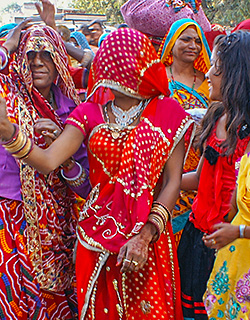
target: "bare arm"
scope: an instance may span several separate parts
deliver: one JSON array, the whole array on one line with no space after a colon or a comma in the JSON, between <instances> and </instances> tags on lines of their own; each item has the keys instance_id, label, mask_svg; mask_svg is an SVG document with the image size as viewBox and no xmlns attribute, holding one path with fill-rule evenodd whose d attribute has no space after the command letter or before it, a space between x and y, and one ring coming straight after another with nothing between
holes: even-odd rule
<instances>
[{"instance_id":1,"label":"bare arm","mask_svg":"<svg viewBox=\"0 0 250 320\"><path fill-rule=\"evenodd\" d=\"M185 154L184 138L178 144L174 150L172 154L166 163L163 174L163 184L162 189L157 199L160 202L167 206L171 211L175 204L179 194L180 189L182 172L183 168L184 152Z\"/></svg>"},{"instance_id":2,"label":"bare arm","mask_svg":"<svg viewBox=\"0 0 250 320\"><path fill-rule=\"evenodd\" d=\"M203 155L200 159L198 166L196 170L196 171L185 173L182 175L181 186L181 190L197 190L198 188L199 183L200 175L202 168L204 160L204 156Z\"/></svg>"},{"instance_id":3,"label":"bare arm","mask_svg":"<svg viewBox=\"0 0 250 320\"><path fill-rule=\"evenodd\" d=\"M137 271L144 266L147 260L148 256L148 246L156 232L155 226L150 223L146 223L138 235L135 236L124 245L120 250L117 260L117 265L122 265L121 272L132 271ZM184 138L178 144L174 150L172 155L167 161L165 165L163 177L163 186L161 191L157 199L165 205L171 210L172 210L179 194L181 176L183 165L184 154L185 150L184 143ZM135 261L136 263L131 262L129 261Z\"/></svg>"},{"instance_id":4,"label":"bare arm","mask_svg":"<svg viewBox=\"0 0 250 320\"><path fill-rule=\"evenodd\" d=\"M62 164L72 156L80 147L84 137L80 130L75 127L70 125L66 125L65 129L59 137L51 144L49 148L45 149L42 149L36 146L34 148L28 157L25 162L35 168L40 172L44 174L47 174Z\"/></svg>"},{"instance_id":5,"label":"bare arm","mask_svg":"<svg viewBox=\"0 0 250 320\"><path fill-rule=\"evenodd\" d=\"M49 148L45 149L41 149L35 145L34 148L29 155L25 160L25 162L32 166L42 173L47 174L56 168L72 156L79 148L82 142L84 137L81 131L75 127L70 125L66 125L65 129L59 137L51 144ZM7 141L13 137L15 129L13 125L8 119L6 112L6 103L4 98L0 97L0 136L3 141Z\"/></svg>"}]
</instances>

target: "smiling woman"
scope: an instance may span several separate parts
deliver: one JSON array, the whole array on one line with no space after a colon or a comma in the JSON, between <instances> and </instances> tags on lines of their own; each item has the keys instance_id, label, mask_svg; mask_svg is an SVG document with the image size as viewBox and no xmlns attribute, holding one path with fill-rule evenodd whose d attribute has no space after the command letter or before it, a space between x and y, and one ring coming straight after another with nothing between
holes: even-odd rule
<instances>
[{"instance_id":1,"label":"smiling woman","mask_svg":"<svg viewBox=\"0 0 250 320\"><path fill-rule=\"evenodd\" d=\"M40 50L42 51L29 51L27 52L27 56L29 64L30 69L32 73L33 83L34 85L43 96L45 99L49 100L50 96L50 92L52 84L55 80L58 74L57 70L51 57L50 52L45 50ZM51 107L56 108L56 104Z\"/></svg>"},{"instance_id":2,"label":"smiling woman","mask_svg":"<svg viewBox=\"0 0 250 320\"><path fill-rule=\"evenodd\" d=\"M172 97L179 102L181 106L193 116L196 121L200 119L204 114L208 106L209 96L208 84L205 76L210 66L210 50L202 29L194 20L188 19L181 19L173 24L166 35L160 47L159 53L161 60L165 65L169 81L169 87ZM195 191L182 191L173 212L173 225L177 243L178 243L181 233L196 193ZM199 154L191 147L184 166L184 172L189 172L195 170L199 162Z\"/></svg>"}]
</instances>

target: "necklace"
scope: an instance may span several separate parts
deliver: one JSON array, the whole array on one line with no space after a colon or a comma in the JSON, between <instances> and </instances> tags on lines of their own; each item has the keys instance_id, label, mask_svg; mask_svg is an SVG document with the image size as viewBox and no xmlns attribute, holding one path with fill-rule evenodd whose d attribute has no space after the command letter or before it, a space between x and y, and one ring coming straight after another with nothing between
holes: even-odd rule
<instances>
[{"instance_id":1,"label":"necklace","mask_svg":"<svg viewBox=\"0 0 250 320\"><path fill-rule=\"evenodd\" d=\"M111 103L111 111L115 117L115 121L117 125L121 126L123 128L128 126L132 124L139 116L143 110L146 106L147 103L144 103L143 99L138 105L136 105L129 108L131 109L127 110L124 110L114 104L114 100L112 100Z\"/></svg>"},{"instance_id":2,"label":"necklace","mask_svg":"<svg viewBox=\"0 0 250 320\"><path fill-rule=\"evenodd\" d=\"M182 102L182 106L184 109L188 109L190 108L189 104L191 100L193 93L196 82L196 78L197 78L196 74L196 70L194 67L193 71L194 69L194 77L193 84L191 89L191 93L189 99L186 101L184 101L181 95L178 91L178 89L176 83L174 79L172 69L170 65L170 69L171 79L172 81L174 86L174 90Z\"/></svg>"}]
</instances>

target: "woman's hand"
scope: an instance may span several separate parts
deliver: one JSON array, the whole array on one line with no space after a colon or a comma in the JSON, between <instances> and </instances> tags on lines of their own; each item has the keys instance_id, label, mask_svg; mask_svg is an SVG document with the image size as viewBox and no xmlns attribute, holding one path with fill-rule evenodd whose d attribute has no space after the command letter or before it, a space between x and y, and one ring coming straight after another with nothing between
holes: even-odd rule
<instances>
[{"instance_id":1,"label":"woman's hand","mask_svg":"<svg viewBox=\"0 0 250 320\"><path fill-rule=\"evenodd\" d=\"M147 223L142 229L139 234L130 239L120 250L117 260L117 266L121 265L121 272L136 271L142 268L146 262L148 258L148 247L156 231L156 229L152 223Z\"/></svg>"},{"instance_id":2,"label":"woman's hand","mask_svg":"<svg viewBox=\"0 0 250 320\"><path fill-rule=\"evenodd\" d=\"M50 119L44 118L40 119L39 119L35 125L35 131L43 135L46 142L49 145L59 136L62 130Z\"/></svg>"},{"instance_id":3,"label":"woman's hand","mask_svg":"<svg viewBox=\"0 0 250 320\"><path fill-rule=\"evenodd\" d=\"M48 0L41 0L42 6L43 7L41 7L39 2L36 2L35 5L38 12L41 18L44 22L47 25L51 27L56 30L55 15L55 6Z\"/></svg>"},{"instance_id":4,"label":"woman's hand","mask_svg":"<svg viewBox=\"0 0 250 320\"><path fill-rule=\"evenodd\" d=\"M220 223L213 226L216 231L209 235L205 235L203 236L203 240L206 246L213 249L220 249L233 241L239 237L239 226L233 225L229 223Z\"/></svg>"},{"instance_id":5,"label":"woman's hand","mask_svg":"<svg viewBox=\"0 0 250 320\"><path fill-rule=\"evenodd\" d=\"M4 44L4 46L7 50L8 48L9 53L11 53L15 52L19 44L20 37L21 33L21 31L27 27L30 22L32 22L32 18L26 18L8 33L7 39Z\"/></svg>"},{"instance_id":6,"label":"woman's hand","mask_svg":"<svg viewBox=\"0 0 250 320\"><path fill-rule=\"evenodd\" d=\"M15 132L15 129L11 122L9 120L7 116L6 109L6 102L4 98L0 95L0 137L2 141L7 141L11 139Z\"/></svg>"}]
</instances>

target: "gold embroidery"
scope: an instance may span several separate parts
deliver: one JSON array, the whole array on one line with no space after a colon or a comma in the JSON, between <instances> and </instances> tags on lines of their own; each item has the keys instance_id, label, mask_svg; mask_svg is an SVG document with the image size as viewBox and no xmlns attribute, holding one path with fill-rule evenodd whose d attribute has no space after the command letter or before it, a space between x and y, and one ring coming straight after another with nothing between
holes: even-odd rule
<instances>
[{"instance_id":1,"label":"gold embroidery","mask_svg":"<svg viewBox=\"0 0 250 320\"><path fill-rule=\"evenodd\" d=\"M80 128L81 126L81 128L84 132L86 135L86 130L84 124L83 124L77 120L73 118L68 118L67 120L71 121L78 125Z\"/></svg>"},{"instance_id":2,"label":"gold embroidery","mask_svg":"<svg viewBox=\"0 0 250 320\"><path fill-rule=\"evenodd\" d=\"M123 314L122 300L121 299L118 287L118 282L115 278L113 281L113 285L116 292L118 298L119 304L116 304L117 311L119 316L120 320L122 320Z\"/></svg>"},{"instance_id":3,"label":"gold embroidery","mask_svg":"<svg viewBox=\"0 0 250 320\"><path fill-rule=\"evenodd\" d=\"M149 301L142 300L140 304L141 309L144 315L145 314L149 314L151 311L151 306Z\"/></svg>"}]
</instances>

